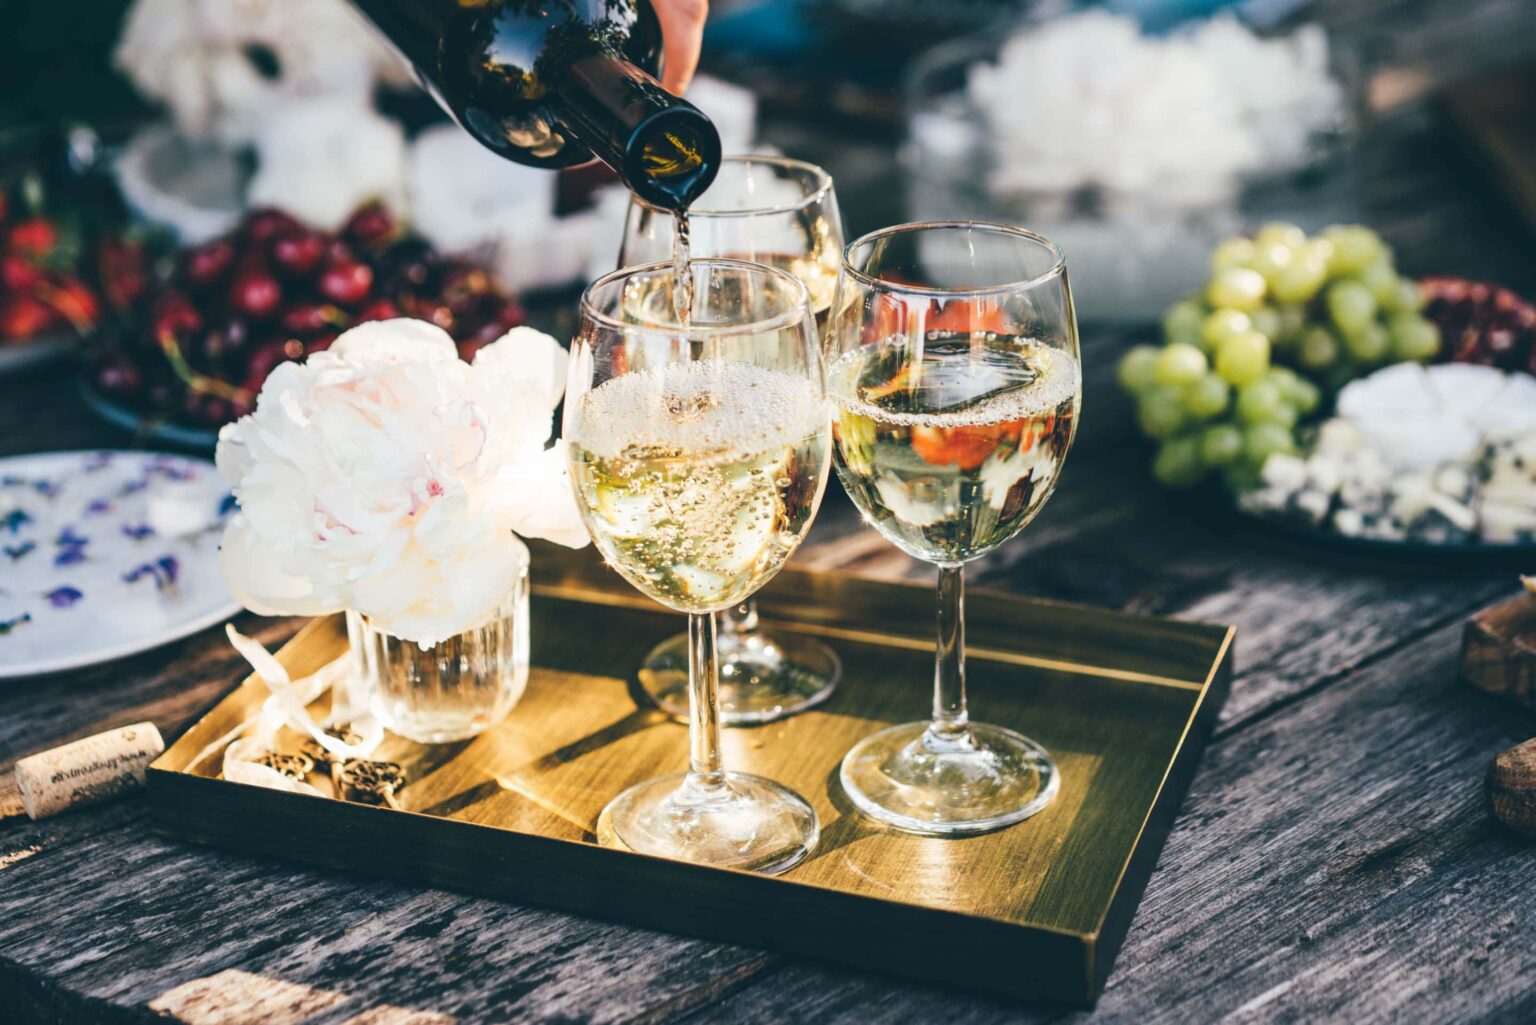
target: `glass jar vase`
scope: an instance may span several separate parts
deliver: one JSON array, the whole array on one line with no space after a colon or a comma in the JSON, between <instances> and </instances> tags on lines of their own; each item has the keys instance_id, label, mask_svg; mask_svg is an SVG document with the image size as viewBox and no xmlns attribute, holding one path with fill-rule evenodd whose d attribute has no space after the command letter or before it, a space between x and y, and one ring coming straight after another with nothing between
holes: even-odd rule
<instances>
[{"instance_id":1,"label":"glass jar vase","mask_svg":"<svg viewBox=\"0 0 1536 1025\"><path fill-rule=\"evenodd\" d=\"M522 542L513 537L519 557L518 572L508 594L489 619L475 627L426 648L378 629L366 616L348 611L347 628L353 662L384 726L392 732L421 743L444 743L468 739L497 724L511 711L525 690L529 669L529 554Z\"/></svg>"}]
</instances>

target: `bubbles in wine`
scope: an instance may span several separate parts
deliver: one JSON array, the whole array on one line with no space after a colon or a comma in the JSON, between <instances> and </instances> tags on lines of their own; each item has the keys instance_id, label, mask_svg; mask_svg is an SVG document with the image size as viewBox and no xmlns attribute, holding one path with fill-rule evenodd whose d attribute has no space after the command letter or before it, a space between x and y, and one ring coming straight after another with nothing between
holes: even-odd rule
<instances>
[{"instance_id":1,"label":"bubbles in wine","mask_svg":"<svg viewBox=\"0 0 1536 1025\"><path fill-rule=\"evenodd\" d=\"M684 611L709 611L741 601L777 570L803 537L823 486L830 445L826 405L810 380L742 363L706 360L673 364L612 379L583 398L571 447L573 472L584 515L603 554L627 579L658 600Z\"/></svg>"}]
</instances>

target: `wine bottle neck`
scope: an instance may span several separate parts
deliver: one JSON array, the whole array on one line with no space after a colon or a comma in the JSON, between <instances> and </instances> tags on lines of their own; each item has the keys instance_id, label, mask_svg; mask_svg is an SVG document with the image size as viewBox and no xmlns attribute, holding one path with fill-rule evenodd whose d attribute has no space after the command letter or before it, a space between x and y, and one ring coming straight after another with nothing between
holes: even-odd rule
<instances>
[{"instance_id":1,"label":"wine bottle neck","mask_svg":"<svg viewBox=\"0 0 1536 1025\"><path fill-rule=\"evenodd\" d=\"M669 209L684 209L708 187L718 170L722 147L715 125L693 105L667 92L654 78L630 62L610 53L589 51L550 71L560 77L560 87L554 90L555 105L576 135L597 157L614 168L638 197L653 205Z\"/></svg>"}]
</instances>

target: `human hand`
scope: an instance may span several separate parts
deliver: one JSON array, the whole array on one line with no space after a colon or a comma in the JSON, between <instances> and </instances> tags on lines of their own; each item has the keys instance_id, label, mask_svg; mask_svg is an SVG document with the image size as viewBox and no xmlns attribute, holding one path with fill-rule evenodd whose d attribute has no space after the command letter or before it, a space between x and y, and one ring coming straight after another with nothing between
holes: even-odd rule
<instances>
[{"instance_id":1,"label":"human hand","mask_svg":"<svg viewBox=\"0 0 1536 1025\"><path fill-rule=\"evenodd\" d=\"M664 69L662 85L676 95L681 95L691 80L698 64L702 42L702 37L708 11L708 0L652 0L663 35Z\"/></svg>"}]
</instances>

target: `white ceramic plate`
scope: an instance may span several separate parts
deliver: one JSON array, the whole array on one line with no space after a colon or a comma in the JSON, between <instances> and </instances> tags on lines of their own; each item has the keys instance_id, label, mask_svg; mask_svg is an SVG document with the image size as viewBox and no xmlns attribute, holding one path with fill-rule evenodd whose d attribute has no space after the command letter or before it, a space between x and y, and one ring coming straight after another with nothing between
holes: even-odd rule
<instances>
[{"instance_id":1,"label":"white ceramic plate","mask_svg":"<svg viewBox=\"0 0 1536 1025\"><path fill-rule=\"evenodd\" d=\"M29 455L0 460L0 679L56 672L110 661L180 639L229 618L239 610L223 582L218 563L218 545L224 522L234 504L211 462L181 456L148 452L94 451Z\"/></svg>"}]
</instances>

